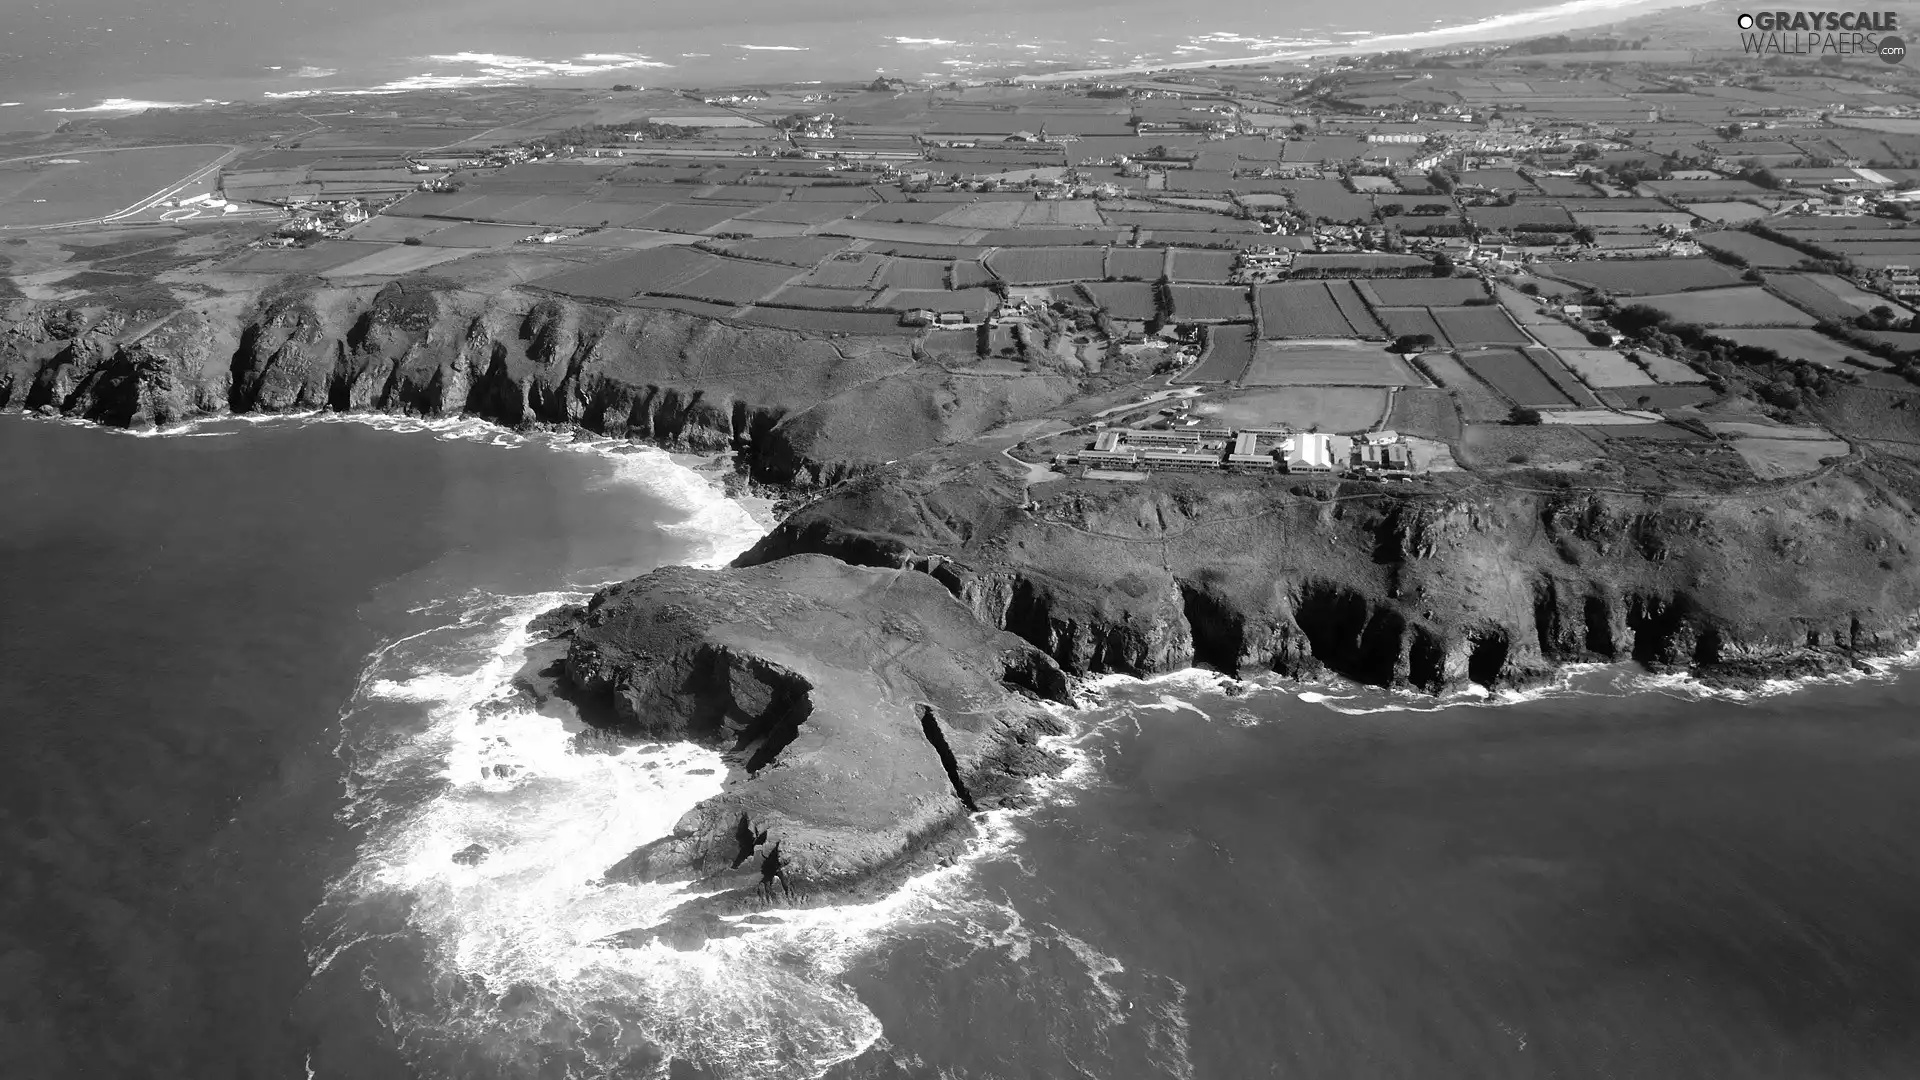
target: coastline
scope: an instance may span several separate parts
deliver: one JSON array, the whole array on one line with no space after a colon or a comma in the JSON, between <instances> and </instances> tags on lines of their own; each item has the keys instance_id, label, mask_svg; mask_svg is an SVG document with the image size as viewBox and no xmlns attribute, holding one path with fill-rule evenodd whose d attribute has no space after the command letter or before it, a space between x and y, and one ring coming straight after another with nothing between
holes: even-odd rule
<instances>
[{"instance_id":1,"label":"coastline","mask_svg":"<svg viewBox=\"0 0 1920 1080\"><path fill-rule=\"evenodd\" d=\"M273 75L227 76L217 88L212 81L185 85L190 92L169 92L170 83L145 77L88 102L71 92L18 94L7 104L29 114L65 119L126 117L154 108L189 109L331 97L386 96L422 91L498 88L596 89L588 80L636 78L663 89L734 81L733 77L695 67L688 68L640 54L592 54L571 58L540 58L454 50L443 54L383 61L390 75L426 61L480 68L476 73L412 73L362 85L312 86L339 73L331 69L310 67ZM970 82L1004 78L1037 85L1147 73L1333 59L1407 49L1487 45L1604 25L1653 13L1703 5L1710 0L1564 0L1555 4L1417 31L1342 30L1313 44L1246 55L1189 60L1173 59L1185 45L1166 55L1123 65L1081 66L1059 71L1028 73L1034 51L1010 53L1001 59L969 60L954 72ZM880 35L874 47L890 41L906 62L930 47L926 41L949 47L954 41ZM820 81L814 78L774 81L788 86ZM1216 37L1221 41L1245 38L1235 34ZM217 91L218 97L194 96Z\"/></svg>"},{"instance_id":2,"label":"coastline","mask_svg":"<svg viewBox=\"0 0 1920 1080\"><path fill-rule=\"evenodd\" d=\"M1248 56L1099 69L1076 70L1018 77L1021 82L1042 83L1075 81L1163 71L1187 71L1370 55L1401 50L1492 45L1542 35L1602 26L1638 16L1706 5L1714 0L1565 0L1552 6L1485 18L1472 23L1421 31L1376 35L1348 42Z\"/></svg>"}]
</instances>

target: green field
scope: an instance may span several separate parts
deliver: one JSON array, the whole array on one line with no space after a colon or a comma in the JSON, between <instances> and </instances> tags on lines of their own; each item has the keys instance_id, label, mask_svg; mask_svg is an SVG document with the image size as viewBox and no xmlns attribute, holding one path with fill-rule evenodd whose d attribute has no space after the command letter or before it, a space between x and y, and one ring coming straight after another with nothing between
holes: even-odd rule
<instances>
[{"instance_id":1,"label":"green field","mask_svg":"<svg viewBox=\"0 0 1920 1080\"><path fill-rule=\"evenodd\" d=\"M1241 392L1222 402L1207 402L1195 407L1194 413L1213 423L1233 427L1285 426L1334 433L1366 432L1377 426L1386 410L1388 391L1377 387L1344 387L1309 387Z\"/></svg>"},{"instance_id":2,"label":"green field","mask_svg":"<svg viewBox=\"0 0 1920 1080\"><path fill-rule=\"evenodd\" d=\"M1739 286L1699 291L1641 297L1638 302L1645 303L1681 321L1712 327L1812 326L1816 320L1758 286Z\"/></svg>"},{"instance_id":3,"label":"green field","mask_svg":"<svg viewBox=\"0 0 1920 1080\"><path fill-rule=\"evenodd\" d=\"M1397 386L1420 385L1421 381L1398 356L1375 344L1352 341L1303 342L1260 341L1241 381L1245 386Z\"/></svg>"},{"instance_id":4,"label":"green field","mask_svg":"<svg viewBox=\"0 0 1920 1080\"><path fill-rule=\"evenodd\" d=\"M162 192L220 157L225 148L215 145L189 145L101 151L81 151L0 167L0 227L25 227L94 220L122 211Z\"/></svg>"}]
</instances>

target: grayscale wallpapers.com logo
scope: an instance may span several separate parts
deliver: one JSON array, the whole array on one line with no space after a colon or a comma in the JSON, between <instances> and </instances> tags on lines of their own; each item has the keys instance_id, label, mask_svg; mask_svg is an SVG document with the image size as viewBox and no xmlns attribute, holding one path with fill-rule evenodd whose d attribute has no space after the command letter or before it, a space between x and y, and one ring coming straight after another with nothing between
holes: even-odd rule
<instances>
[{"instance_id":1,"label":"grayscale wallpapers.com logo","mask_svg":"<svg viewBox=\"0 0 1920 1080\"><path fill-rule=\"evenodd\" d=\"M1899 28L1897 13L1888 11L1764 11L1736 16L1744 53L1757 56L1834 57L1875 56L1888 65L1902 63L1907 55L1903 40L1891 33Z\"/></svg>"}]
</instances>

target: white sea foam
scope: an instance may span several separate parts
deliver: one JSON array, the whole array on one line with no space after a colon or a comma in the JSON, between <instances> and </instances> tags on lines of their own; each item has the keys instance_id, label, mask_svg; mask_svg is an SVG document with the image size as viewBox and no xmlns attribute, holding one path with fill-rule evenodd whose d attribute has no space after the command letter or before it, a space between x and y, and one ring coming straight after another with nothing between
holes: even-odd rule
<instances>
[{"instance_id":1,"label":"white sea foam","mask_svg":"<svg viewBox=\"0 0 1920 1080\"><path fill-rule=\"evenodd\" d=\"M361 966L387 1002L387 1020L430 1075L455 1058L510 1062L535 1053L576 1064L573 1075L650 1075L643 1043L733 1077L809 1077L872 1046L881 1034L878 1021L841 980L849 965L892 932L938 919L979 943L1023 958L1031 938L1011 904L969 899L964 884L983 858L1008 853L1027 810L980 814L968 855L870 903L759 912L731 919L745 931L682 953L656 943L632 949L607 943L610 935L655 924L693 894L685 886L608 882L603 872L636 847L668 832L681 814L719 789L726 767L715 752L685 744L595 745L554 720L514 708L505 693L534 613L582 594L552 593L520 598L469 597L458 620L376 653L349 713L342 755L353 771L351 822L366 829L358 860L311 923L315 975L345 962ZM424 709L426 720L403 732L354 729L384 704ZM426 967L396 983L393 962L374 959L402 938L418 942ZM1083 756L1059 779L1044 784L1074 784L1085 774ZM404 911L404 928L383 923L380 912ZM1108 966L1093 964L1096 983Z\"/></svg>"},{"instance_id":2,"label":"white sea foam","mask_svg":"<svg viewBox=\"0 0 1920 1080\"><path fill-rule=\"evenodd\" d=\"M44 111L55 113L72 113L77 114L134 113L152 109L166 109L189 108L201 103L190 103L146 100L123 98L107 98L91 106L81 107L62 107L50 108Z\"/></svg>"}]
</instances>

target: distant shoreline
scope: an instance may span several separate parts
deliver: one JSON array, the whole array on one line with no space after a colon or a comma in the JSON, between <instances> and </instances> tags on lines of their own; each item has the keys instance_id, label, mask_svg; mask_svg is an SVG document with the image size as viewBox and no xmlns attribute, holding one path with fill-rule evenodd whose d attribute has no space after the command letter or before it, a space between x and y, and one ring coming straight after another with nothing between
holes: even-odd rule
<instances>
[{"instance_id":1,"label":"distant shoreline","mask_svg":"<svg viewBox=\"0 0 1920 1080\"><path fill-rule=\"evenodd\" d=\"M1172 71L1190 71L1309 60L1345 56L1360 56L1392 51L1432 48L1443 45L1491 44L1528 38L1534 36L1602 26L1640 15L1706 5L1716 0L1567 0L1559 5L1492 17L1456 27L1364 38L1349 42L1249 56L1113 68L1066 71L1030 76L1016 76L1021 82L1048 83Z\"/></svg>"},{"instance_id":2,"label":"distant shoreline","mask_svg":"<svg viewBox=\"0 0 1920 1080\"><path fill-rule=\"evenodd\" d=\"M968 83L1006 79L1037 85L1106 78L1361 56L1397 50L1489 44L1607 25L1643 15L1704 5L1710 0L1564 0L1558 4L1485 17L1458 25L1401 33L1370 33L1344 40L1324 39L1255 55L1184 60L1148 60L1121 66L1083 67L1051 72L1022 73L1018 65L983 64L977 73L956 77ZM150 82L84 105L74 103L71 94L52 95L43 106L30 100L6 104L26 107L22 112L63 118L131 116L152 108L195 108L316 98L386 97L420 91L521 87L533 89L596 89L598 80L640 76L643 72L610 69L558 78L537 73L574 62L495 56L499 63L525 64L525 74L413 74L363 86L311 86L312 77L291 75L280 79L248 79L252 86L197 84L191 94ZM723 78L717 85L784 86L820 81L770 78L761 83L749 75L742 79ZM671 72L647 71L663 90L676 89L682 81ZM909 81L933 86L940 80L920 77ZM635 66L656 67L633 56ZM859 81L849 73L843 81ZM1361 32L1343 31L1333 37Z\"/></svg>"}]
</instances>

